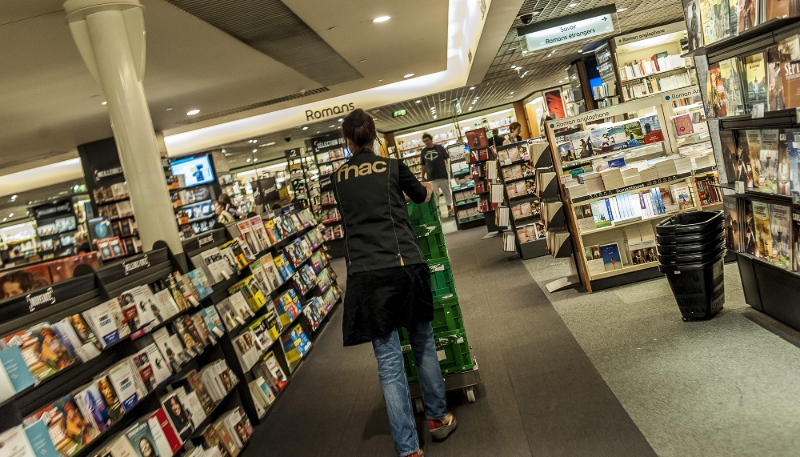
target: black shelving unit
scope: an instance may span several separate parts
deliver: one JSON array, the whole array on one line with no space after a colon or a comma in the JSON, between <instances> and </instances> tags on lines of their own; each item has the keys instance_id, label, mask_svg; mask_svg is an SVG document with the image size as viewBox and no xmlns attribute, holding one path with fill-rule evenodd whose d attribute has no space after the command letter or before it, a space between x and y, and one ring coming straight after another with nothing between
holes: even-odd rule
<instances>
[{"instance_id":1,"label":"black shelving unit","mask_svg":"<svg viewBox=\"0 0 800 457\"><path fill-rule=\"evenodd\" d=\"M782 268L745 251L741 236L738 241L738 250L735 254L742 282L746 302L752 307L769 315L800 331L800 303L795 292L800 286L800 273ZM742 58L778 45L781 40L800 33L800 24L797 17L769 20L739 34L697 49L684 56L704 56L709 65L733 58ZM797 109L793 107L788 109L764 111L762 117L754 117L750 114L708 119L717 124L719 131L732 131L795 128L799 127ZM744 192L733 192L736 188L735 177L728 176L729 181L718 186L726 190L725 200L735 199L736 224L737 234L746 234L748 230L745 206L754 202L782 205L789 208L790 212L800 210L800 205L792 201L792 196L765 193L747 188ZM734 169L731 157L722 151L721 155L725 161L726 169ZM734 241L729 239L728 248L732 247ZM739 142L735 134L734 141ZM795 239L797 234L791 234ZM749 108L750 103L744 105Z\"/></svg>"}]
</instances>

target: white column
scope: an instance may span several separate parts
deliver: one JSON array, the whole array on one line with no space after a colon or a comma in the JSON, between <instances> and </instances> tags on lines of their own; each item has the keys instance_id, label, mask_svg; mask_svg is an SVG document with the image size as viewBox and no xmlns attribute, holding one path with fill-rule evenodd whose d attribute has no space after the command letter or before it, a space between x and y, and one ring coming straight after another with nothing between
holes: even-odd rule
<instances>
[{"instance_id":1,"label":"white column","mask_svg":"<svg viewBox=\"0 0 800 457\"><path fill-rule=\"evenodd\" d=\"M164 240L175 254L182 252L177 225L166 184L159 151L151 117L142 85L145 63L145 36L143 7L138 0L66 0L64 8L71 32L81 55L90 72L101 86L106 98L121 164L130 190L130 195L140 236L145 250L151 249L155 241Z\"/></svg>"}]
</instances>

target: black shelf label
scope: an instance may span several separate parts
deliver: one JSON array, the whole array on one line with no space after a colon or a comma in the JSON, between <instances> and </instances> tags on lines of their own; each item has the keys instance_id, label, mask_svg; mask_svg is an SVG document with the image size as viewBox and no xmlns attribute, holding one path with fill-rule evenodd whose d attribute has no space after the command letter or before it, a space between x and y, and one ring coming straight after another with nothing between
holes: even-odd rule
<instances>
[{"instance_id":1,"label":"black shelf label","mask_svg":"<svg viewBox=\"0 0 800 457\"><path fill-rule=\"evenodd\" d=\"M599 193L592 194L585 196L572 199L573 204L595 199L628 192L669 182L687 178L692 176L691 172L682 174L674 175L669 177L661 178L644 183L629 186L617 189L604 191Z\"/></svg>"}]
</instances>

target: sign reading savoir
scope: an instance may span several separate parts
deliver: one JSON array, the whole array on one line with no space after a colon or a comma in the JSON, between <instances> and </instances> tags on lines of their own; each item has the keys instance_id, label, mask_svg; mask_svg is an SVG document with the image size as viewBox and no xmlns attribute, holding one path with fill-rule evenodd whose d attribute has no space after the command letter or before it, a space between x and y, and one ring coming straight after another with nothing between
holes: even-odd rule
<instances>
[{"instance_id":1,"label":"sign reading savoir","mask_svg":"<svg viewBox=\"0 0 800 457\"><path fill-rule=\"evenodd\" d=\"M527 46L529 52L547 48L567 43L610 33L614 31L614 27L611 14L603 14L601 15L541 30L525 35Z\"/></svg>"}]
</instances>

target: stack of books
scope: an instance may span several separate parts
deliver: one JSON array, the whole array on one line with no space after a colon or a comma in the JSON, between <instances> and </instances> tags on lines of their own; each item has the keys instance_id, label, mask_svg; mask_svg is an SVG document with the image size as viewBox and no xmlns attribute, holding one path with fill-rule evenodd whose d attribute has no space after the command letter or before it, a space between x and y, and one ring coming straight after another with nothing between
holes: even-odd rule
<instances>
[{"instance_id":1,"label":"stack of books","mask_svg":"<svg viewBox=\"0 0 800 457\"><path fill-rule=\"evenodd\" d=\"M603 185L606 190L618 189L624 186L624 182L622 173L620 168L609 168L600 172L600 176L602 177Z\"/></svg>"}]
</instances>

